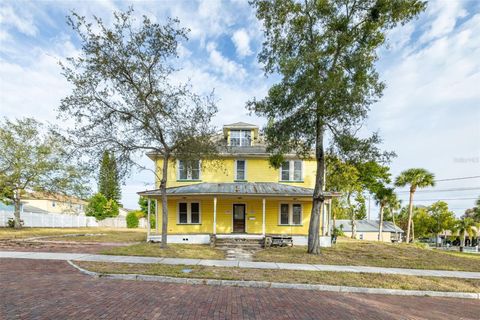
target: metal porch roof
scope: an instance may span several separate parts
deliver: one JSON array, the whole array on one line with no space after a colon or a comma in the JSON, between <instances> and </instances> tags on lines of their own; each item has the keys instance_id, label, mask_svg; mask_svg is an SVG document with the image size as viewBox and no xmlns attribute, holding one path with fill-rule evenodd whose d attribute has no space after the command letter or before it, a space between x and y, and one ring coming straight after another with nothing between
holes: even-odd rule
<instances>
[{"instance_id":1,"label":"metal porch roof","mask_svg":"<svg viewBox=\"0 0 480 320\"><path fill-rule=\"evenodd\" d=\"M237 195L268 196L289 196L308 197L313 195L313 189L278 183L264 182L235 182L233 183L201 183L175 187L167 188L167 195ZM137 194L144 196L152 196L161 194L159 189L140 192ZM340 195L336 193L325 192L325 196L328 198L334 197Z\"/></svg>"},{"instance_id":2,"label":"metal porch roof","mask_svg":"<svg viewBox=\"0 0 480 320\"><path fill-rule=\"evenodd\" d=\"M378 232L379 228L379 220L356 220L356 232ZM389 221L384 221L382 228L384 232L396 232L403 233L404 231L400 228ZM352 232L351 220L336 220L335 224L336 228L340 228L341 225L344 232Z\"/></svg>"}]
</instances>

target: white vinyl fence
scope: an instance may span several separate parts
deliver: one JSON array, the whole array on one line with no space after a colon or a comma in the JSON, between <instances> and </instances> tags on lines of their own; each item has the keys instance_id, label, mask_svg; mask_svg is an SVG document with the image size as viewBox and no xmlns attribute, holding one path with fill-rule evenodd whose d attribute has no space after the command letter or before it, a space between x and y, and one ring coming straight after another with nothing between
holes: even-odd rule
<instances>
[{"instance_id":1,"label":"white vinyl fence","mask_svg":"<svg viewBox=\"0 0 480 320\"><path fill-rule=\"evenodd\" d=\"M58 214L50 213L46 214L26 212L21 212L21 219L24 223L24 227L58 227L67 228L90 227L98 227L99 224L94 217L80 216L76 216L64 214ZM0 211L0 227L7 227L9 219L14 217L14 212Z\"/></svg>"},{"instance_id":2,"label":"white vinyl fence","mask_svg":"<svg viewBox=\"0 0 480 320\"><path fill-rule=\"evenodd\" d=\"M127 226L125 217L117 217L113 218L106 218L97 222L99 227L119 228L126 228Z\"/></svg>"}]
</instances>

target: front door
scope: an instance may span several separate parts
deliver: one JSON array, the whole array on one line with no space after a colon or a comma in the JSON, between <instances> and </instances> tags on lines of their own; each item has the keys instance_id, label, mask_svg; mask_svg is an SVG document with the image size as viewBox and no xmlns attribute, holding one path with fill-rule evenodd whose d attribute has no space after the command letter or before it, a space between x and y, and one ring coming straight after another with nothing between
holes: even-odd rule
<instances>
[{"instance_id":1,"label":"front door","mask_svg":"<svg viewBox=\"0 0 480 320\"><path fill-rule=\"evenodd\" d=\"M246 216L245 212L246 210L245 204L234 204L233 207L233 232L236 233L244 233L245 231L245 220Z\"/></svg>"}]
</instances>

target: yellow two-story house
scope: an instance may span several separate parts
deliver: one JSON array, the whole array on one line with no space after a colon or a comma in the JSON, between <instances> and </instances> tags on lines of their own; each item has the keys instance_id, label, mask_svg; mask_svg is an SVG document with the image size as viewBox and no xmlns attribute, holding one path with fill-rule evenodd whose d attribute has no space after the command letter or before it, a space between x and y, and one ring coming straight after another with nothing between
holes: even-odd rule
<instances>
[{"instance_id":1,"label":"yellow two-story house","mask_svg":"<svg viewBox=\"0 0 480 320\"><path fill-rule=\"evenodd\" d=\"M291 237L293 244L306 245L310 218L313 189L315 184L316 164L315 159L300 159L294 155L287 155L280 169L271 167L263 138L259 133L258 126L241 122L223 126L223 132L218 138L220 159L210 163L206 160L190 161L175 160L168 164L167 194L168 198L168 243L210 243L212 235L216 237L263 238L269 235L276 236L280 235ZM157 217L157 227L149 232L149 240L160 240L161 216L160 189L139 192L140 195L157 202L156 211L151 213ZM328 207L322 211L321 235L326 236L322 239L328 243ZM161 172L163 160L154 154L147 154L155 163L157 172ZM327 192L325 197L329 199L336 195ZM156 181L157 189L160 181Z\"/></svg>"}]
</instances>

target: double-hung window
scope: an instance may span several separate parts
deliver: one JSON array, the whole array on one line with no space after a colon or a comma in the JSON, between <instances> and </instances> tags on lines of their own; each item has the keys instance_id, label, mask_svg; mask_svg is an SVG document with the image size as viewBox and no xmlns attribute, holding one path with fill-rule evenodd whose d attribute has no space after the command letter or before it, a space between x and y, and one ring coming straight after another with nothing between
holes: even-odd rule
<instances>
[{"instance_id":1,"label":"double-hung window","mask_svg":"<svg viewBox=\"0 0 480 320\"><path fill-rule=\"evenodd\" d=\"M181 224L199 224L200 222L200 203L196 202L180 202L178 205L178 223Z\"/></svg>"},{"instance_id":2,"label":"double-hung window","mask_svg":"<svg viewBox=\"0 0 480 320\"><path fill-rule=\"evenodd\" d=\"M303 168L303 164L301 160L290 160L282 163L280 175L280 180L283 181L302 181L303 179L303 174L302 170Z\"/></svg>"},{"instance_id":3,"label":"double-hung window","mask_svg":"<svg viewBox=\"0 0 480 320\"><path fill-rule=\"evenodd\" d=\"M302 223L302 205L297 203L291 204L286 203L282 203L281 205L280 203L280 209L279 224L282 225L301 225Z\"/></svg>"},{"instance_id":4,"label":"double-hung window","mask_svg":"<svg viewBox=\"0 0 480 320\"><path fill-rule=\"evenodd\" d=\"M249 130L231 130L230 133L230 146L250 146L251 144L251 131Z\"/></svg>"},{"instance_id":5,"label":"double-hung window","mask_svg":"<svg viewBox=\"0 0 480 320\"><path fill-rule=\"evenodd\" d=\"M241 181L246 180L246 160L236 160L235 163L235 180Z\"/></svg>"},{"instance_id":6,"label":"double-hung window","mask_svg":"<svg viewBox=\"0 0 480 320\"><path fill-rule=\"evenodd\" d=\"M187 161L183 160L179 160L178 163L178 180L199 180L200 178L200 161L198 160L191 160Z\"/></svg>"}]
</instances>

